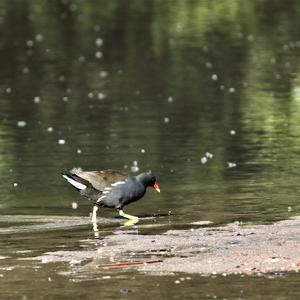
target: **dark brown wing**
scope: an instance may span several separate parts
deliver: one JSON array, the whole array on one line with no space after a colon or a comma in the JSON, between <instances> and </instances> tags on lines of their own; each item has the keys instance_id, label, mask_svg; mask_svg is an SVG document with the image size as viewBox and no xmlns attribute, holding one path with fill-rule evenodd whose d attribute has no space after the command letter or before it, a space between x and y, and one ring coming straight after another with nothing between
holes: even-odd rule
<instances>
[{"instance_id":1,"label":"dark brown wing","mask_svg":"<svg viewBox=\"0 0 300 300\"><path fill-rule=\"evenodd\" d=\"M109 186L113 183L119 181L124 181L128 176L129 175L124 172L116 170L91 171L82 171L84 170L77 168L75 168L70 171L71 174L74 174L83 179L87 181L96 189L100 191L103 191L105 187Z\"/></svg>"}]
</instances>

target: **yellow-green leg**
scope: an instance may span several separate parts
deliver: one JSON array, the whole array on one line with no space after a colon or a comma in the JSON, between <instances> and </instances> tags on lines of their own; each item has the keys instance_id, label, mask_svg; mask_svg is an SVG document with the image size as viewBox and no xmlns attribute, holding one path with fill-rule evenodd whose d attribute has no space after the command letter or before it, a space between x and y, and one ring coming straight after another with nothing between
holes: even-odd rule
<instances>
[{"instance_id":1,"label":"yellow-green leg","mask_svg":"<svg viewBox=\"0 0 300 300\"><path fill-rule=\"evenodd\" d=\"M97 205L94 205L92 215L92 223L96 223L97 221L97 212L99 208Z\"/></svg>"},{"instance_id":2,"label":"yellow-green leg","mask_svg":"<svg viewBox=\"0 0 300 300\"><path fill-rule=\"evenodd\" d=\"M124 222L124 226L131 226L135 224L139 221L139 218L135 216L124 213L123 210L119 210L119 215L127 219L128 219L128 220Z\"/></svg>"},{"instance_id":3,"label":"yellow-green leg","mask_svg":"<svg viewBox=\"0 0 300 300\"><path fill-rule=\"evenodd\" d=\"M139 222L139 219L127 219L123 224L124 227L131 226L132 226Z\"/></svg>"},{"instance_id":4,"label":"yellow-green leg","mask_svg":"<svg viewBox=\"0 0 300 300\"><path fill-rule=\"evenodd\" d=\"M119 211L119 215L130 220L134 220L135 221L139 220L139 218L135 216L124 213L123 210L120 209Z\"/></svg>"},{"instance_id":5,"label":"yellow-green leg","mask_svg":"<svg viewBox=\"0 0 300 300\"><path fill-rule=\"evenodd\" d=\"M93 209L92 218L93 229L94 231L95 237L98 237L99 236L99 232L97 222L97 212L99 208L97 205L94 205Z\"/></svg>"}]
</instances>

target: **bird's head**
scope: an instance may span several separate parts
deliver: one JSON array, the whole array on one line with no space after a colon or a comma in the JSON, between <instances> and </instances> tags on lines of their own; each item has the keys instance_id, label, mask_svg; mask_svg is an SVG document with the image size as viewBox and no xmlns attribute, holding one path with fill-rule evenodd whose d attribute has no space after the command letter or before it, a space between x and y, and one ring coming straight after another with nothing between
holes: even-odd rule
<instances>
[{"instance_id":1,"label":"bird's head","mask_svg":"<svg viewBox=\"0 0 300 300\"><path fill-rule=\"evenodd\" d=\"M145 186L153 187L157 192L160 192L160 189L155 176L150 172L146 172L148 173L143 173L137 176L138 180L139 180L145 184Z\"/></svg>"}]
</instances>

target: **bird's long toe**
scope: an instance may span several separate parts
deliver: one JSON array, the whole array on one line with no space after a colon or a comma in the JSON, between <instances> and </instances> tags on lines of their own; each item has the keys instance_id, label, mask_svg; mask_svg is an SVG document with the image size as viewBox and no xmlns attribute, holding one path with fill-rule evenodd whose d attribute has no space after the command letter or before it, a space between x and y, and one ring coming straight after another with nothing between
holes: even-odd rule
<instances>
[{"instance_id":1,"label":"bird's long toe","mask_svg":"<svg viewBox=\"0 0 300 300\"><path fill-rule=\"evenodd\" d=\"M119 210L119 215L130 220L138 221L140 219L136 216L130 215L123 212L123 210Z\"/></svg>"}]
</instances>

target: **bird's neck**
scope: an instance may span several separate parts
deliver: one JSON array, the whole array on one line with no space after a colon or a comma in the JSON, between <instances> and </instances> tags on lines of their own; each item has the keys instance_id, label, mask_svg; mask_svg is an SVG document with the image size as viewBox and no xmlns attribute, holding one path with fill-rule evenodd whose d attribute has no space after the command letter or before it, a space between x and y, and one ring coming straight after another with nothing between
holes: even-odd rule
<instances>
[{"instance_id":1,"label":"bird's neck","mask_svg":"<svg viewBox=\"0 0 300 300\"><path fill-rule=\"evenodd\" d=\"M134 180L135 180L140 183L146 184L145 183L145 179L144 174L140 174L138 175L134 177L133 176Z\"/></svg>"}]
</instances>

